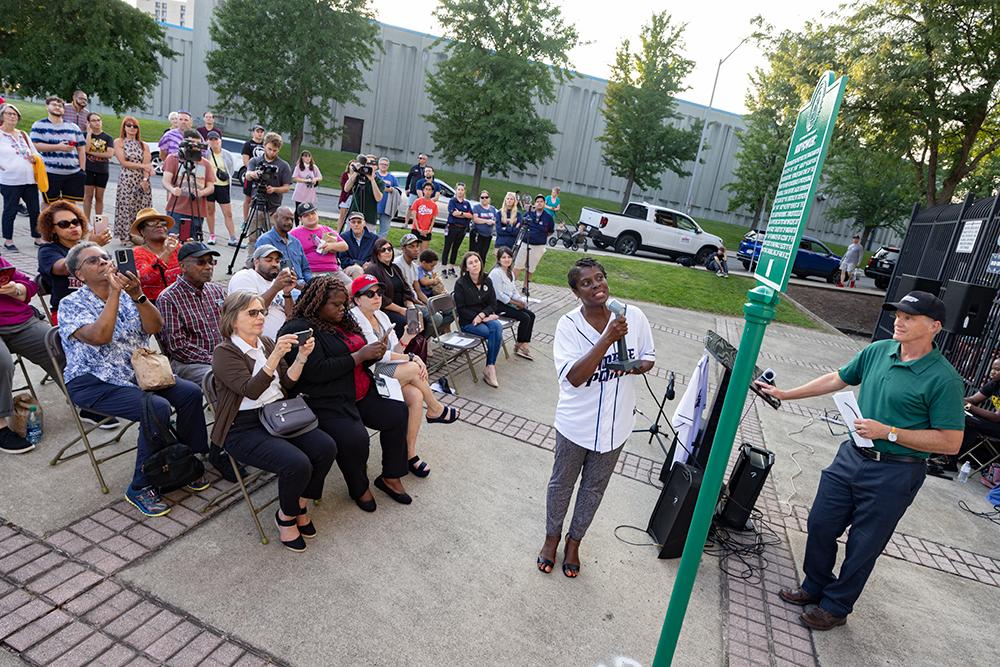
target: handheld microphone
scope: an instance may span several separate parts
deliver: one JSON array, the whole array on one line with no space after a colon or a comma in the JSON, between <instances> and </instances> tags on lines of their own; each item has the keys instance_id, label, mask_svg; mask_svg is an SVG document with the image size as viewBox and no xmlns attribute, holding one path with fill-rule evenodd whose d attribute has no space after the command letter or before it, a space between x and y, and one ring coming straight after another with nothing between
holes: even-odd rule
<instances>
[{"instance_id":1,"label":"handheld microphone","mask_svg":"<svg viewBox=\"0 0 1000 667\"><path fill-rule=\"evenodd\" d=\"M607 368L618 371L627 372L638 366L638 361L629 359L627 344L624 336L617 341L617 361L606 364ZM607 302L608 309L615 315L616 319L622 319L625 317L626 305L616 299L612 299Z\"/></svg>"},{"instance_id":2,"label":"handheld microphone","mask_svg":"<svg viewBox=\"0 0 1000 667\"><path fill-rule=\"evenodd\" d=\"M675 396L675 375L673 371L671 371L668 378L668 382L665 393L667 400L674 400Z\"/></svg>"},{"instance_id":3,"label":"handheld microphone","mask_svg":"<svg viewBox=\"0 0 1000 667\"><path fill-rule=\"evenodd\" d=\"M774 370L770 368L766 368L757 379L757 381L770 385L774 386L775 374Z\"/></svg>"}]
</instances>

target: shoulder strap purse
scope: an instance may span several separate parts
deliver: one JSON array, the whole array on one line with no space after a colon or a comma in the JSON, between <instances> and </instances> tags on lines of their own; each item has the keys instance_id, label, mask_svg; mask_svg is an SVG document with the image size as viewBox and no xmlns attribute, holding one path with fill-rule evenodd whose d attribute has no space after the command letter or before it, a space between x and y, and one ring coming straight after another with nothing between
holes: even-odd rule
<instances>
[{"instance_id":1,"label":"shoulder strap purse","mask_svg":"<svg viewBox=\"0 0 1000 667\"><path fill-rule=\"evenodd\" d=\"M263 406L259 412L260 422L267 432L274 436L284 438L295 437L308 432L318 427L318 420L301 395L293 398L278 400Z\"/></svg>"}]
</instances>

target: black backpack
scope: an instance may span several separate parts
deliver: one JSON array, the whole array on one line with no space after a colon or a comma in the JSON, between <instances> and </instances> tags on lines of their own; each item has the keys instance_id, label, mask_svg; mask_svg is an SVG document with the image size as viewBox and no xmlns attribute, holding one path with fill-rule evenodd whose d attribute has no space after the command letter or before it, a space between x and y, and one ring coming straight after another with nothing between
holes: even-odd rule
<instances>
[{"instance_id":1,"label":"black backpack","mask_svg":"<svg viewBox=\"0 0 1000 667\"><path fill-rule=\"evenodd\" d=\"M142 464L141 469L150 484L162 494L182 487L202 477L205 472L203 463L195 456L187 445L179 442L175 431L169 424L164 426L157 417L153 404L153 396L148 392L144 392L140 425L149 441L149 445L155 451Z\"/></svg>"}]
</instances>

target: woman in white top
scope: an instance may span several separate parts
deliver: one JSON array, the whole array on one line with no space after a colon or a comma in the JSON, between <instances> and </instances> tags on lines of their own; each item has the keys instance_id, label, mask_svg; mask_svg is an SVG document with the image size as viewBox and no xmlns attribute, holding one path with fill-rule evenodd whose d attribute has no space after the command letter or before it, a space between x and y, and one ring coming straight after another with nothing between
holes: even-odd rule
<instances>
[{"instance_id":1,"label":"woman in white top","mask_svg":"<svg viewBox=\"0 0 1000 667\"><path fill-rule=\"evenodd\" d=\"M242 463L278 474L279 508L274 515L282 544L291 551L302 552L307 547L303 538L314 538L318 534L307 513L307 499L321 499L325 477L336 459L337 447L330 435L317 428L296 436L279 437L270 434L260 422L260 408L285 398L284 390L292 388L299 380L305 363L315 346L315 338L311 337L299 346L296 334L286 334L275 341L262 337L266 309L258 295L245 291L234 291L227 296L221 308L220 325L223 341L214 350L212 363L216 421L212 430L212 441ZM284 358L295 346L299 350L290 366Z\"/></svg>"},{"instance_id":2,"label":"woman in white top","mask_svg":"<svg viewBox=\"0 0 1000 667\"><path fill-rule=\"evenodd\" d=\"M0 104L0 192L3 198L2 233L5 245L12 245L13 227L19 203L23 200L28 211L31 235L37 238L36 224L39 213L39 192L35 183L33 167L35 160L41 160L40 155L25 132L17 130L16 126L22 117L19 111L13 104Z\"/></svg>"},{"instance_id":3,"label":"woman in white top","mask_svg":"<svg viewBox=\"0 0 1000 667\"><path fill-rule=\"evenodd\" d=\"M500 315L516 320L518 324L515 348L516 355L529 360L533 360L529 346L531 339L535 315L528 307L527 299L518 290L512 270L512 266L514 257L510 248L501 245L495 250L496 264L488 275L495 289L498 304L496 310Z\"/></svg>"},{"instance_id":4,"label":"woman in white top","mask_svg":"<svg viewBox=\"0 0 1000 667\"><path fill-rule=\"evenodd\" d=\"M426 406L426 422L431 423L451 423L457 420L459 413L454 407L441 405L430 388L427 369L423 361L416 355L403 351L415 334L405 331L401 340L397 338L392 324L387 315L381 310L382 288L375 276L364 274L353 281L351 291L355 306L350 312L368 343L387 339L385 356L374 365L373 374L395 378L400 384L408 410L407 455L410 472L419 477L426 477L430 472L430 468L415 452L417 438L421 425L422 407Z\"/></svg>"},{"instance_id":5,"label":"woman in white top","mask_svg":"<svg viewBox=\"0 0 1000 667\"><path fill-rule=\"evenodd\" d=\"M556 441L553 468L547 490L545 542L537 558L537 568L545 574L552 571L565 516L578 479L580 484L571 524L567 533L562 568L565 577L575 578L580 572L579 546L598 508L623 447L635 424L635 374L648 373L656 360L649 321L635 305L627 305L623 317L614 317L608 307L609 289L603 265L591 258L582 258L568 272L568 284L583 304L560 318L556 329L553 354L559 385L559 396L555 417ZM607 366L617 358L617 341L625 340L628 357L640 363L628 376Z\"/></svg>"}]
</instances>

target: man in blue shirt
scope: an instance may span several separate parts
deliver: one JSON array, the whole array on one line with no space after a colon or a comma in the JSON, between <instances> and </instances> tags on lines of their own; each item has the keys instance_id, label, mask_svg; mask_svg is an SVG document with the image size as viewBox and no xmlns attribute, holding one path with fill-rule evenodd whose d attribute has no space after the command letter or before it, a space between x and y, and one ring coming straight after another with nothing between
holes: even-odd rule
<instances>
[{"instance_id":1,"label":"man in blue shirt","mask_svg":"<svg viewBox=\"0 0 1000 667\"><path fill-rule=\"evenodd\" d=\"M424 167L424 173L423 177L417 180L415 186L418 196L422 193L424 183L431 183L434 191L433 200L437 202L440 191L440 185L434 178L434 170L431 166Z\"/></svg>"},{"instance_id":2,"label":"man in blue shirt","mask_svg":"<svg viewBox=\"0 0 1000 667\"><path fill-rule=\"evenodd\" d=\"M465 199L465 187L464 183L458 183L456 187L455 196L449 201L446 234L442 256L442 262L444 266L442 270L442 275L457 276L456 263L458 252L466 234L473 215L471 203ZM421 180L420 186L422 187L425 181Z\"/></svg>"},{"instance_id":3,"label":"man in blue shirt","mask_svg":"<svg viewBox=\"0 0 1000 667\"><path fill-rule=\"evenodd\" d=\"M86 137L76 124L64 121L65 108L63 100L57 96L49 96L46 100L47 117L33 123L30 132L31 140L41 155L45 165L49 183L48 191L42 193L46 205L58 199L65 199L76 202L83 202L85 183ZM17 250L9 246L9 250Z\"/></svg>"},{"instance_id":4,"label":"man in blue shirt","mask_svg":"<svg viewBox=\"0 0 1000 667\"><path fill-rule=\"evenodd\" d=\"M355 211L348 215L349 231L341 237L348 244L348 250L338 253L338 260L342 269L353 279L364 273L363 266L370 260L375 243L379 237L367 228L365 219L362 213Z\"/></svg>"},{"instance_id":5,"label":"man in blue shirt","mask_svg":"<svg viewBox=\"0 0 1000 667\"><path fill-rule=\"evenodd\" d=\"M536 270L541 258L545 251L547 238L554 230L554 220L545 208L545 197L539 193L534 200L534 208L526 213L523 217L523 224L526 228L525 237L522 241L515 257L514 272L527 268L527 280L530 281L532 273Z\"/></svg>"},{"instance_id":6,"label":"man in blue shirt","mask_svg":"<svg viewBox=\"0 0 1000 667\"><path fill-rule=\"evenodd\" d=\"M297 287L302 288L312 277L312 272L307 262L304 249L299 241L288 233L294 225L294 214L289 207L282 206L278 208L272 216L273 228L260 236L257 240L257 248L269 244L280 250L285 260L289 261L290 267L297 277Z\"/></svg>"},{"instance_id":7,"label":"man in blue shirt","mask_svg":"<svg viewBox=\"0 0 1000 667\"><path fill-rule=\"evenodd\" d=\"M398 208L399 200L396 190L399 186L397 178L389 172L390 161L386 156L378 159L378 170L377 175L382 181L384 185L383 197L378 202L377 210L379 222L378 236L386 236L390 229L391 220Z\"/></svg>"}]
</instances>

